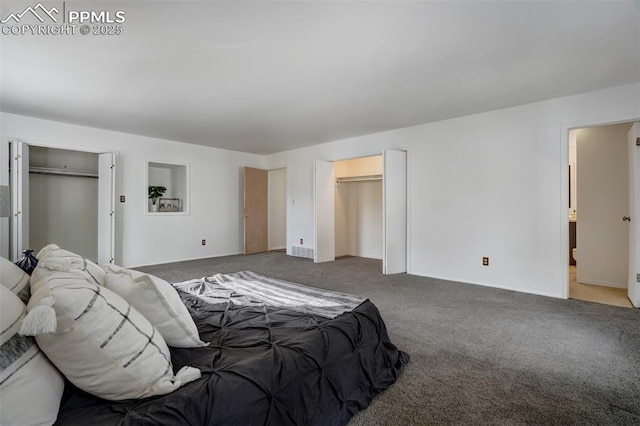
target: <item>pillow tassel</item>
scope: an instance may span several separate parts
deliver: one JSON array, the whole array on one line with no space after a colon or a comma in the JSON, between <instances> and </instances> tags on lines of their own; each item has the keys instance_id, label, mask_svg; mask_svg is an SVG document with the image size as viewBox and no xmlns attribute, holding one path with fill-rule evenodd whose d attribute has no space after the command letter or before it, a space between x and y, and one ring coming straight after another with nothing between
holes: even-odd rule
<instances>
[{"instance_id":1,"label":"pillow tassel","mask_svg":"<svg viewBox=\"0 0 640 426\"><path fill-rule=\"evenodd\" d=\"M201 377L201 373L200 369L188 366L183 366L178 372L175 376L174 384L178 387L190 382L198 379Z\"/></svg>"},{"instance_id":2,"label":"pillow tassel","mask_svg":"<svg viewBox=\"0 0 640 426\"><path fill-rule=\"evenodd\" d=\"M43 298L40 302L39 305L30 310L23 320L19 333L20 335L33 336L56 332L57 324L56 312L52 307L55 302L53 296Z\"/></svg>"}]
</instances>

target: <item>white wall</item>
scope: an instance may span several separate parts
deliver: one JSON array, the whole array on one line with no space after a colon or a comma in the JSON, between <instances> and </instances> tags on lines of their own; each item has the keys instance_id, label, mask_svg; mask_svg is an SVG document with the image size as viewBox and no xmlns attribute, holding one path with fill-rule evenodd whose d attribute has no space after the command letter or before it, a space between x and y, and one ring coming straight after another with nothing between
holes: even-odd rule
<instances>
[{"instance_id":1,"label":"white wall","mask_svg":"<svg viewBox=\"0 0 640 426\"><path fill-rule=\"evenodd\" d=\"M37 253L42 248L50 243L55 243L64 248L97 262L98 258L98 179L90 178L62 176L30 175L30 200L30 243L28 247Z\"/></svg>"},{"instance_id":2,"label":"white wall","mask_svg":"<svg viewBox=\"0 0 640 426\"><path fill-rule=\"evenodd\" d=\"M268 170L268 246L269 250L277 250L286 248L286 218L287 194L286 169Z\"/></svg>"},{"instance_id":3,"label":"white wall","mask_svg":"<svg viewBox=\"0 0 640 426\"><path fill-rule=\"evenodd\" d=\"M169 195L168 192L173 188L171 176L171 169L164 167L155 167L154 165L159 163L151 163L148 169L147 186L163 186L168 189L162 197L176 197L173 195ZM159 206L154 209L152 206L154 200L148 199L148 212L158 212ZM155 203L158 203L157 199Z\"/></svg>"},{"instance_id":4,"label":"white wall","mask_svg":"<svg viewBox=\"0 0 640 426\"><path fill-rule=\"evenodd\" d=\"M348 182L336 184L335 191L335 243L336 257L346 255L382 259L382 181L364 181L362 182ZM371 176L382 175L383 171L383 159L381 155L357 158L334 162L334 173L336 178Z\"/></svg>"},{"instance_id":5,"label":"white wall","mask_svg":"<svg viewBox=\"0 0 640 426\"><path fill-rule=\"evenodd\" d=\"M350 187L346 185L336 185L334 193L335 199L334 201L335 215L334 225L335 229L335 257L347 256L352 255L351 250L350 238L348 225L349 221L348 214L349 211ZM339 162L333 163L338 164Z\"/></svg>"},{"instance_id":6,"label":"white wall","mask_svg":"<svg viewBox=\"0 0 640 426\"><path fill-rule=\"evenodd\" d=\"M382 180L368 181L344 183L338 184L336 188L336 257L346 255L382 259Z\"/></svg>"},{"instance_id":7,"label":"white wall","mask_svg":"<svg viewBox=\"0 0 640 426\"><path fill-rule=\"evenodd\" d=\"M88 151L113 151L117 153L116 182L116 263L126 266L133 266L238 253L242 253L242 166L263 167L264 157L260 156L93 128L21 116L12 114L2 113L0 117L1 128L0 161L2 165L1 184L8 184L8 157L7 144L10 139L20 140L29 144ZM145 185L146 164L148 160L190 165L190 199L191 211L189 215L174 216L146 215L147 201L147 189ZM126 203L119 203L119 195L126 195ZM202 238L207 240L207 246L200 245ZM0 239L9 238L4 231Z\"/></svg>"},{"instance_id":8,"label":"white wall","mask_svg":"<svg viewBox=\"0 0 640 426\"><path fill-rule=\"evenodd\" d=\"M382 260L382 181L368 181L364 182L337 183L335 190L335 223L336 257L343 256L356 256ZM368 176L381 176L383 171L382 160L382 155L357 158L333 162L335 178L342 178Z\"/></svg>"},{"instance_id":9,"label":"white wall","mask_svg":"<svg viewBox=\"0 0 640 426\"><path fill-rule=\"evenodd\" d=\"M388 148L406 149L408 153L409 243L409 273L417 274L559 297L567 297L568 279L568 222L567 217L568 195L568 129L587 125L630 120L640 117L640 83L619 87L360 137L352 138L271 155L268 159L268 168L288 167L289 201L288 208L288 248L302 237L308 245L313 245L313 161L318 160L336 160L378 154ZM482 256L490 256L490 267L482 267Z\"/></svg>"},{"instance_id":10,"label":"white wall","mask_svg":"<svg viewBox=\"0 0 640 426\"><path fill-rule=\"evenodd\" d=\"M245 165L270 169L287 167L288 205L287 250L302 237L306 246L313 246L313 162L318 159L335 160L379 154L387 148L406 149L408 153L409 243L409 273L499 287L566 298L568 285L568 223L567 218L568 192L568 129L640 118L640 82L614 88L318 145L264 157L7 114L0 114L2 185L8 182L6 143L9 138L64 147L111 149L119 152L116 195L127 194L127 204L117 204L119 237L116 262L126 265L137 265L242 252L241 205L241 167ZM192 202L190 215L169 217L145 216L146 190L144 183L145 163L147 159L185 162L191 164ZM481 256L491 256L491 267L481 267ZM207 238L208 246L200 246L201 238Z\"/></svg>"},{"instance_id":11,"label":"white wall","mask_svg":"<svg viewBox=\"0 0 640 426\"><path fill-rule=\"evenodd\" d=\"M582 283L627 288L629 249L629 223L622 221L622 216L629 216L629 189L627 133L631 127L631 123L581 129L576 132L577 140L577 162L579 166L577 177L577 197L580 201L580 207L577 223L577 281Z\"/></svg>"}]
</instances>

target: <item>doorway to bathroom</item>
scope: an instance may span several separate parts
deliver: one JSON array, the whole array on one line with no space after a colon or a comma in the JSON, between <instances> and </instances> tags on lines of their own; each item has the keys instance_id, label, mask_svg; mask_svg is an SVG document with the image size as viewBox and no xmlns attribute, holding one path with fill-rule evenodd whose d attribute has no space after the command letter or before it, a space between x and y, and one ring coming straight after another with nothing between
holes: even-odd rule
<instances>
[{"instance_id":1,"label":"doorway to bathroom","mask_svg":"<svg viewBox=\"0 0 640 426\"><path fill-rule=\"evenodd\" d=\"M633 122L570 129L568 139L569 165L569 298L625 307L633 307L631 301L636 285L636 253L635 205L636 159L637 152L636 141L637 125Z\"/></svg>"}]
</instances>

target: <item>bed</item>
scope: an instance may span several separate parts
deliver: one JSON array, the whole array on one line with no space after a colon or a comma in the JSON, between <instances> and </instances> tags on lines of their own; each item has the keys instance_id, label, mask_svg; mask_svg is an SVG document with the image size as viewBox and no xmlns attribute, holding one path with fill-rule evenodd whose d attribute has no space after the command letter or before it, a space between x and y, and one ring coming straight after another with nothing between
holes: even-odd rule
<instances>
[{"instance_id":1,"label":"bed","mask_svg":"<svg viewBox=\"0 0 640 426\"><path fill-rule=\"evenodd\" d=\"M316 298L316 303L300 303L277 299L269 292L250 294L246 289L230 288L225 276L219 275L174 285L197 327L200 337L209 346L194 348L169 348L175 372L187 365L200 369L202 377L168 394L127 401L107 401L88 394L66 381L56 424L68 425L344 425L358 411L368 406L374 397L394 383L409 358L408 354L398 350L389 339L385 325L376 307L368 300L343 300L343 295L270 279L270 285L287 285L286 291L297 291L299 296Z\"/></svg>"}]
</instances>

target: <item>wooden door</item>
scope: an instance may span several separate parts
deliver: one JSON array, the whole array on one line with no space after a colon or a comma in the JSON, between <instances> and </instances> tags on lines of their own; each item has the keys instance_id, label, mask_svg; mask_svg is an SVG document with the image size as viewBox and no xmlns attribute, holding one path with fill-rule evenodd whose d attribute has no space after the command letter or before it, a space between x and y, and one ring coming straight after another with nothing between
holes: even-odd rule
<instances>
[{"instance_id":1,"label":"wooden door","mask_svg":"<svg viewBox=\"0 0 640 426\"><path fill-rule=\"evenodd\" d=\"M264 252L268 250L268 171L248 167L244 167L244 255Z\"/></svg>"}]
</instances>

